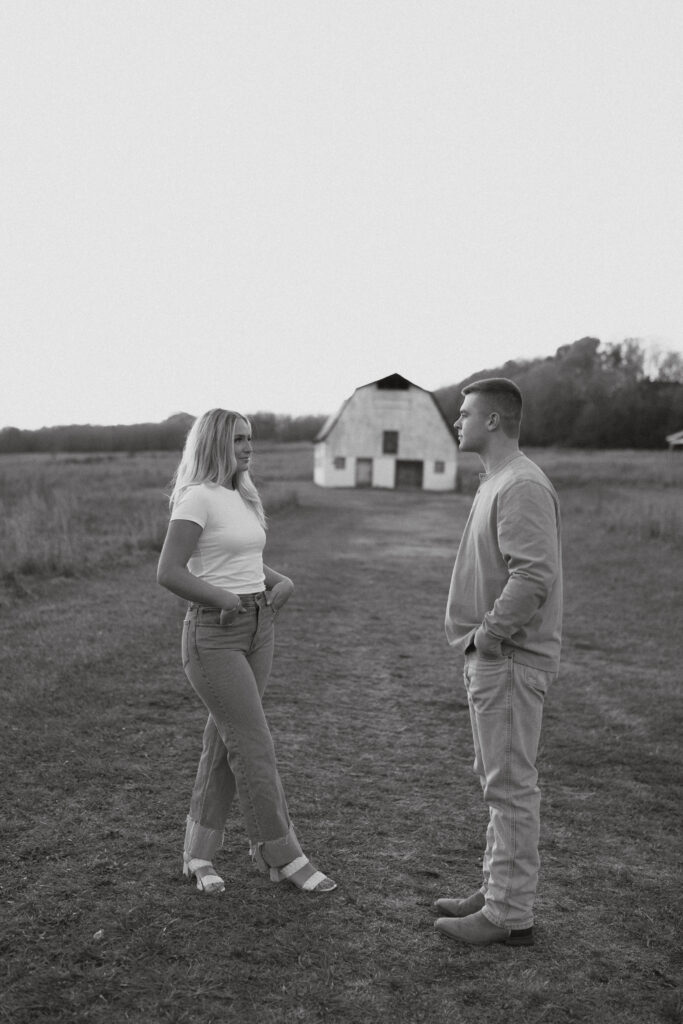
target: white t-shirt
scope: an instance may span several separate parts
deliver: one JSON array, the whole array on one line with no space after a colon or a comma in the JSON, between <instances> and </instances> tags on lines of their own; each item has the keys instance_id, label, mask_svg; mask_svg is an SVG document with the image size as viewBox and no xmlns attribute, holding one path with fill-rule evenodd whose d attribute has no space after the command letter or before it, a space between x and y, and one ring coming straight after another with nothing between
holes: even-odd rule
<instances>
[{"instance_id":1,"label":"white t-shirt","mask_svg":"<svg viewBox=\"0 0 683 1024\"><path fill-rule=\"evenodd\" d=\"M213 585L237 594L262 592L265 588L262 554L266 538L265 532L256 515L243 500L239 492L214 483L203 483L188 486L176 500L170 520L187 520L197 523L202 529L197 545L188 563L188 569L192 574Z\"/></svg>"}]
</instances>

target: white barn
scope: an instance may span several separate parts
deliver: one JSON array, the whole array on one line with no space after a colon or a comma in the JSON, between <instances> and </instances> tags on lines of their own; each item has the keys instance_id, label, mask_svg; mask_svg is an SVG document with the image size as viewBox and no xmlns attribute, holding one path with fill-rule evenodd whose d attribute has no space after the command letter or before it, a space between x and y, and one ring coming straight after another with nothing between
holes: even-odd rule
<instances>
[{"instance_id":1,"label":"white barn","mask_svg":"<svg viewBox=\"0 0 683 1024\"><path fill-rule=\"evenodd\" d=\"M336 413L328 418L315 439L314 458L314 482L322 487L355 487L408 488L443 491L456 489L457 445L453 431L432 394L396 373L389 376L357 388Z\"/></svg>"}]
</instances>

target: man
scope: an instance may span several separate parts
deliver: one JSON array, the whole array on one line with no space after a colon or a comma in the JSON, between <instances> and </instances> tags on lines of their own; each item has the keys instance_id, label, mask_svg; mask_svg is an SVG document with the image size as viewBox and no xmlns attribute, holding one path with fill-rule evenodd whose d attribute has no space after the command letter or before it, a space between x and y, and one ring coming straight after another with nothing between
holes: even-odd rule
<instances>
[{"instance_id":1,"label":"man","mask_svg":"<svg viewBox=\"0 0 683 1024\"><path fill-rule=\"evenodd\" d=\"M464 399L456 426L461 450L477 452L484 468L456 558L448 600L445 625L448 643L465 657L464 673L474 744L474 772L479 776L489 813L482 888L463 899L438 899L436 905L443 915L434 926L453 939L480 946L502 941L512 945L533 945L533 908L539 868L538 848L540 799L535 766L546 690L558 673L561 637L562 579L559 502L551 483L538 466L521 453L518 444L523 398L517 385L503 377L477 380L463 389Z\"/></svg>"}]
</instances>

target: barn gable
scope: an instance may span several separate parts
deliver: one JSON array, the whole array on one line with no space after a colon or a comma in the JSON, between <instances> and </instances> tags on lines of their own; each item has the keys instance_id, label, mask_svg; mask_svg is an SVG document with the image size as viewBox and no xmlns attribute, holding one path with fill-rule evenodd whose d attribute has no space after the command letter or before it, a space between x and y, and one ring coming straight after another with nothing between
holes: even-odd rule
<instances>
[{"instance_id":1,"label":"barn gable","mask_svg":"<svg viewBox=\"0 0 683 1024\"><path fill-rule=\"evenodd\" d=\"M399 374L395 373L358 388L325 423L315 439L315 461L314 480L321 486L339 486L410 487L433 490L450 490L455 488L457 461L457 447L452 429L432 394Z\"/></svg>"}]
</instances>

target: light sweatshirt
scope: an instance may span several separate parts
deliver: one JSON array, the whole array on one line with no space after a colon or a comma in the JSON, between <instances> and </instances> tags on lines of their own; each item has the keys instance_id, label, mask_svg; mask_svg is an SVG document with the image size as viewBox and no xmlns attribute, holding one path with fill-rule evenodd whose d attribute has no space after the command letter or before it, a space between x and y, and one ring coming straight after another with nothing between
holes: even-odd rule
<instances>
[{"instance_id":1,"label":"light sweatshirt","mask_svg":"<svg viewBox=\"0 0 683 1024\"><path fill-rule=\"evenodd\" d=\"M463 653L473 641L475 633L480 626L489 639L500 642L504 655L513 652L518 663L558 672L560 655L562 607L562 567L559 501L553 486L541 469L521 452L517 452L489 474L480 474L480 483L459 546L449 592L445 625L448 643Z\"/></svg>"}]
</instances>

